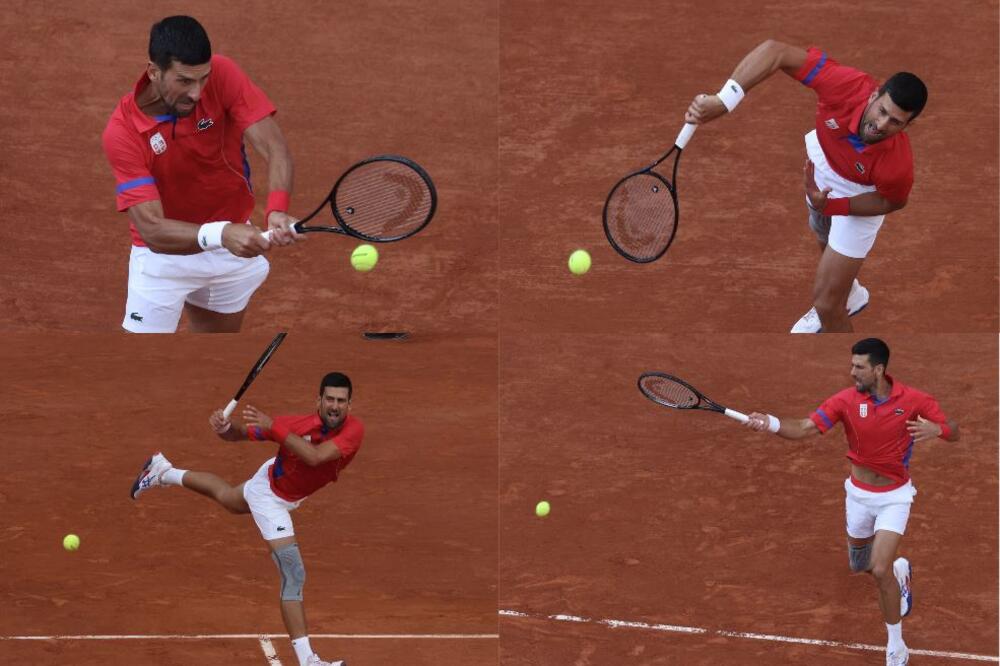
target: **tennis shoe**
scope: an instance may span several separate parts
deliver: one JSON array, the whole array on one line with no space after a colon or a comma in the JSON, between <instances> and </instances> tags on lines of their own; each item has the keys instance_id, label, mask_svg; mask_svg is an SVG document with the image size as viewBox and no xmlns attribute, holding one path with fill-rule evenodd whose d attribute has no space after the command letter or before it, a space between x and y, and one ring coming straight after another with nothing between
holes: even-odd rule
<instances>
[{"instance_id":1,"label":"tennis shoe","mask_svg":"<svg viewBox=\"0 0 1000 666\"><path fill-rule=\"evenodd\" d=\"M134 501L138 496L150 488L163 485L161 479L162 474L173 467L171 463L165 458L162 453L158 452L147 460L131 488L131 496Z\"/></svg>"},{"instance_id":2,"label":"tennis shoe","mask_svg":"<svg viewBox=\"0 0 1000 666\"><path fill-rule=\"evenodd\" d=\"M908 663L908 659L909 655L908 648L904 645L901 649L893 651L886 650L886 666L906 666Z\"/></svg>"},{"instance_id":3,"label":"tennis shoe","mask_svg":"<svg viewBox=\"0 0 1000 666\"><path fill-rule=\"evenodd\" d=\"M344 660L338 660L331 662L322 661L318 655L314 653L306 660L306 666L347 666L347 662Z\"/></svg>"},{"instance_id":4,"label":"tennis shoe","mask_svg":"<svg viewBox=\"0 0 1000 666\"><path fill-rule=\"evenodd\" d=\"M861 285L856 278L853 283L847 302L847 308L849 316L853 316L859 313L868 305L869 299L869 293L867 289ZM821 321L814 306L806 314L801 317L791 329L791 333L821 333Z\"/></svg>"},{"instance_id":5,"label":"tennis shoe","mask_svg":"<svg viewBox=\"0 0 1000 666\"><path fill-rule=\"evenodd\" d=\"M911 586L912 578L912 567L906 558L899 557L893 562L893 571L899 585L901 597L900 607L901 617L906 617L911 612L913 603Z\"/></svg>"}]
</instances>

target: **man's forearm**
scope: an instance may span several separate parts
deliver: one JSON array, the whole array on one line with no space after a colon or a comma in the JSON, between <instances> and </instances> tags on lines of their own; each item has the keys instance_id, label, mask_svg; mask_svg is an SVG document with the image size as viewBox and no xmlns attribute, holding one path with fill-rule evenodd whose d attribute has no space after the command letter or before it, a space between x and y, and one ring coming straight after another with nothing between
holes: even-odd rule
<instances>
[{"instance_id":1,"label":"man's forearm","mask_svg":"<svg viewBox=\"0 0 1000 666\"><path fill-rule=\"evenodd\" d=\"M231 427L220 433L215 433L222 439L228 441L245 441L249 439L246 426L243 424L231 423Z\"/></svg>"},{"instance_id":2,"label":"man's forearm","mask_svg":"<svg viewBox=\"0 0 1000 666\"><path fill-rule=\"evenodd\" d=\"M848 215L859 216L874 216L885 215L900 209L905 205L892 202L876 192L869 192L849 198L848 207Z\"/></svg>"},{"instance_id":3,"label":"man's forearm","mask_svg":"<svg viewBox=\"0 0 1000 666\"><path fill-rule=\"evenodd\" d=\"M781 425L776 434L780 437L790 440L799 440L816 433L818 430L810 419L798 419L790 418L788 419L781 419Z\"/></svg>"}]
</instances>

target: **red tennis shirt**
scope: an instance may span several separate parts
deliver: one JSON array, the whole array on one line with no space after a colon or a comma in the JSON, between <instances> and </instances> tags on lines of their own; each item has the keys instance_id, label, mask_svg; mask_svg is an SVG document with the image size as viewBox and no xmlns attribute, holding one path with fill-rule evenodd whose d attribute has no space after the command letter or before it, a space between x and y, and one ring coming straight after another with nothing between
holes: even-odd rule
<instances>
[{"instance_id":1,"label":"red tennis shirt","mask_svg":"<svg viewBox=\"0 0 1000 666\"><path fill-rule=\"evenodd\" d=\"M880 195L895 203L905 203L913 184L914 175L913 158L908 137L904 130L889 138L870 145L863 142L858 133L860 120L868 104L868 97L879 88L879 82L866 73L840 64L815 47L809 47L806 62L794 77L817 93L818 99L816 118L817 137L829 164L839 175L851 182L875 187Z\"/></svg>"},{"instance_id":2,"label":"red tennis shirt","mask_svg":"<svg viewBox=\"0 0 1000 666\"><path fill-rule=\"evenodd\" d=\"M826 400L810 417L821 433L827 433L838 421L843 423L849 446L847 457L851 462L894 480L897 484L886 486L873 486L854 481L860 487L878 492L893 490L910 480L908 468L913 451L914 440L907 429L907 420L914 421L920 416L942 426L942 435L948 435L947 419L936 400L928 394L905 385L886 375L892 387L889 395L883 402L877 402L874 396L852 387L839 392Z\"/></svg>"},{"instance_id":3,"label":"red tennis shirt","mask_svg":"<svg viewBox=\"0 0 1000 666\"><path fill-rule=\"evenodd\" d=\"M340 472L352 461L360 447L364 436L364 427L361 421L349 414L337 429L328 429L317 414L275 417L270 430L255 426L247 427L249 439L257 441L281 441L275 461L268 470L271 490L280 498L293 502L303 499L327 484L336 481ZM296 434L314 445L331 440L341 453L341 457L314 467L307 465L282 443L289 433Z\"/></svg>"},{"instance_id":4,"label":"red tennis shirt","mask_svg":"<svg viewBox=\"0 0 1000 666\"><path fill-rule=\"evenodd\" d=\"M182 119L171 115L148 116L136 105L136 96L150 83L144 71L132 91L120 100L103 133L103 147L117 181L116 201L119 212L146 201L160 200L167 218L199 224L211 221L243 222L249 219L254 203L249 167L243 142L244 129L275 112L273 104L232 60L216 54L211 59L210 75L193 112ZM133 246L146 246L134 225L130 225Z\"/></svg>"}]
</instances>

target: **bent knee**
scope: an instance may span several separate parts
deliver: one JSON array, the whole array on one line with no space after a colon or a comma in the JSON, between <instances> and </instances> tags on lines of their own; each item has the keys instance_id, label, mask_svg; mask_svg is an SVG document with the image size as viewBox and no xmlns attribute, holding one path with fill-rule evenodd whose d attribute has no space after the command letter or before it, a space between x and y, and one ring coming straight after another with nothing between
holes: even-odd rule
<instances>
[{"instance_id":1,"label":"bent knee","mask_svg":"<svg viewBox=\"0 0 1000 666\"><path fill-rule=\"evenodd\" d=\"M883 562L877 562L871 565L871 573L878 581L882 582L891 578L894 582L895 578L891 563Z\"/></svg>"}]
</instances>

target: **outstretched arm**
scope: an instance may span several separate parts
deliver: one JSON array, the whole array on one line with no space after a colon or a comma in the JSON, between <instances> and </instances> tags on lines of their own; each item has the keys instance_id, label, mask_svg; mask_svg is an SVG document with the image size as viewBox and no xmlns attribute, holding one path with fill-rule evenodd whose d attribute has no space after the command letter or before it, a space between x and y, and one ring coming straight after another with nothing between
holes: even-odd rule
<instances>
[{"instance_id":1,"label":"outstretched arm","mask_svg":"<svg viewBox=\"0 0 1000 666\"><path fill-rule=\"evenodd\" d=\"M781 419L779 429L775 434L785 439L794 440L802 439L819 433L819 430L810 418L803 419ZM749 415L749 421L745 424L748 428L760 432L766 431L769 420L769 414L754 412Z\"/></svg>"},{"instance_id":2,"label":"outstretched arm","mask_svg":"<svg viewBox=\"0 0 1000 666\"><path fill-rule=\"evenodd\" d=\"M790 76L794 76L806 62L807 53L804 49L773 40L767 40L745 56L732 73L730 79L718 94L712 95L703 93L696 96L685 115L685 122L699 124L708 122L728 112L732 111L746 93L780 69ZM735 89L730 85L736 83Z\"/></svg>"}]
</instances>

